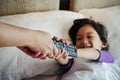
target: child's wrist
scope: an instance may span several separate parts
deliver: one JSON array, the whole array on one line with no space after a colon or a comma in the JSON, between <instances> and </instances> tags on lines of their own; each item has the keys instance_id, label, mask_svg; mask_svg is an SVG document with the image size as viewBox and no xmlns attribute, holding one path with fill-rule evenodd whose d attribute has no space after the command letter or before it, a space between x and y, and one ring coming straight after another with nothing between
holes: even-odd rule
<instances>
[{"instance_id":1,"label":"child's wrist","mask_svg":"<svg viewBox=\"0 0 120 80\"><path fill-rule=\"evenodd\" d=\"M63 61L61 61L58 59L55 60L59 63L57 64L63 65L67 65L69 62L69 60Z\"/></svg>"}]
</instances>

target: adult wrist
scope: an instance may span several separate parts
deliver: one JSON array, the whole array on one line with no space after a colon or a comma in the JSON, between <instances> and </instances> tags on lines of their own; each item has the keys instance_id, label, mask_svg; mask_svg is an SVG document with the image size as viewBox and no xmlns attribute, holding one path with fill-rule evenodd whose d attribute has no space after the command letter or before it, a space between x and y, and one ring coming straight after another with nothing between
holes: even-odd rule
<instances>
[{"instance_id":1,"label":"adult wrist","mask_svg":"<svg viewBox=\"0 0 120 80\"><path fill-rule=\"evenodd\" d=\"M33 30L27 29L25 33L25 36L23 44L24 42L24 46L30 46L34 44L33 41L34 43L35 34L35 30Z\"/></svg>"}]
</instances>

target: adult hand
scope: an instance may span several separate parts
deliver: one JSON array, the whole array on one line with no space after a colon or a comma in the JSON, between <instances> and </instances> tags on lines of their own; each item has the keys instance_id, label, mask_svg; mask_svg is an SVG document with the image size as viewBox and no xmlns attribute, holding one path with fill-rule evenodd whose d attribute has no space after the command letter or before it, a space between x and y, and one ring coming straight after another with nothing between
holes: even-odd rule
<instances>
[{"instance_id":1,"label":"adult hand","mask_svg":"<svg viewBox=\"0 0 120 80\"><path fill-rule=\"evenodd\" d=\"M58 50L54 44L51 38L51 35L48 33L43 31L35 30L34 29L33 34L31 34L30 38L31 38L30 42L27 46L17 47L22 50L27 54L33 57L34 58L38 58L45 59L47 57L51 58L55 58L56 54L57 56Z\"/></svg>"},{"instance_id":2,"label":"adult hand","mask_svg":"<svg viewBox=\"0 0 120 80\"><path fill-rule=\"evenodd\" d=\"M19 27L5 23L0 22L0 47L16 46L18 46L18 48L22 50L27 54L31 56L36 58L40 58L42 59L47 57L51 58L55 58L53 57L58 53L58 49L57 48L54 44L51 38L51 35L48 33L43 31L37 30L33 30L21 27Z\"/></svg>"}]
</instances>

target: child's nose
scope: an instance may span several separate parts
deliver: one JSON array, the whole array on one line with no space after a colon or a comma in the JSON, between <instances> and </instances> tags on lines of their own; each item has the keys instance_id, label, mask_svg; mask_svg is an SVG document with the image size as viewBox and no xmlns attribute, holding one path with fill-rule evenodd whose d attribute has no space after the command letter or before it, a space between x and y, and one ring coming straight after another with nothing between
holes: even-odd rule
<instances>
[{"instance_id":1,"label":"child's nose","mask_svg":"<svg viewBox=\"0 0 120 80\"><path fill-rule=\"evenodd\" d=\"M82 40L81 44L85 46L86 45L88 44L88 40L85 38L83 39Z\"/></svg>"},{"instance_id":2,"label":"child's nose","mask_svg":"<svg viewBox=\"0 0 120 80\"><path fill-rule=\"evenodd\" d=\"M84 38L83 41L83 43L88 43L88 39L86 38Z\"/></svg>"}]
</instances>

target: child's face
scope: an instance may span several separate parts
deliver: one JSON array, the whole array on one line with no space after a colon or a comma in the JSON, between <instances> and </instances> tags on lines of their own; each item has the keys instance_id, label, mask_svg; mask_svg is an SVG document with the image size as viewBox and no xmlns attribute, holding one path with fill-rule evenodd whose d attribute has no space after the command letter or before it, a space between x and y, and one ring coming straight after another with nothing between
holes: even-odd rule
<instances>
[{"instance_id":1,"label":"child's face","mask_svg":"<svg viewBox=\"0 0 120 80\"><path fill-rule=\"evenodd\" d=\"M82 27L78 30L76 38L76 47L79 48L92 48L99 49L99 51L102 47L103 46L102 41L101 41L99 36L95 30L91 25L86 25Z\"/></svg>"}]
</instances>

